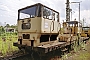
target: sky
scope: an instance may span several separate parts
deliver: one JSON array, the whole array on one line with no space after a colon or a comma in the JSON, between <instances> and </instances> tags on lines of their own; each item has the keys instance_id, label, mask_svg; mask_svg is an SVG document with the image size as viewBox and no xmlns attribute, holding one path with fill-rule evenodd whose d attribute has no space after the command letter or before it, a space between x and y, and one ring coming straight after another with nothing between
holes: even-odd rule
<instances>
[{"instance_id":1,"label":"sky","mask_svg":"<svg viewBox=\"0 0 90 60\"><path fill-rule=\"evenodd\" d=\"M59 12L60 14L60 22L63 22L61 21L66 19L66 9L65 11L66 7L66 3L65 5L66 1L67 0L0 0L0 24L4 24L2 25L8 24L12 25L17 24L18 9L20 9L24 7L32 5L38 3L42 3L42 4L47 6ZM80 6L80 14L81 12L80 17L81 17L80 20L82 21L84 19L86 23L86 25L90 25L90 21L89 23L90 17L90 6L89 8L90 4L90 0L74 0L70 0L70 2L80 2L81 1ZM71 4L70 3L70 7L72 10L72 21L73 19L74 21L75 17L78 22L78 17L79 13L78 15L79 11L79 4L73 4L75 3Z\"/></svg>"}]
</instances>

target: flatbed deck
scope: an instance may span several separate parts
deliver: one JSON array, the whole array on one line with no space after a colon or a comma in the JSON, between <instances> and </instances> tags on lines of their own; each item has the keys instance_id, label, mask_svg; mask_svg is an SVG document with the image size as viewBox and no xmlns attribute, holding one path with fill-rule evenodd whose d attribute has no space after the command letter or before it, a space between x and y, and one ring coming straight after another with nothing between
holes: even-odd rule
<instances>
[{"instance_id":1,"label":"flatbed deck","mask_svg":"<svg viewBox=\"0 0 90 60\"><path fill-rule=\"evenodd\" d=\"M66 43L67 42L54 42L56 43L53 43L42 45L36 47L47 48L48 48L56 46L59 46Z\"/></svg>"},{"instance_id":2,"label":"flatbed deck","mask_svg":"<svg viewBox=\"0 0 90 60\"><path fill-rule=\"evenodd\" d=\"M74 40L73 41L65 42L55 42L47 44L36 46L38 47L33 47L19 44L18 43L14 43L14 46L21 47L27 47L27 50L28 48L30 52L33 48L34 51L37 51L41 53L39 54L46 53L59 49L74 43L74 42L78 40ZM81 37L79 40L82 41L88 40L90 38L88 37Z\"/></svg>"}]
</instances>

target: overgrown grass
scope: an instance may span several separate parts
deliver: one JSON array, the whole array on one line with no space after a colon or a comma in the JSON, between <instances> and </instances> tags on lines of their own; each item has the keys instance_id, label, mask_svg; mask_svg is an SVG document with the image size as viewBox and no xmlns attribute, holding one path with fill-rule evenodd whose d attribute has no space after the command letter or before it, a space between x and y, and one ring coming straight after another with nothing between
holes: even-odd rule
<instances>
[{"instance_id":1,"label":"overgrown grass","mask_svg":"<svg viewBox=\"0 0 90 60\"><path fill-rule=\"evenodd\" d=\"M63 56L62 54L62 59L60 60L66 60L64 59L68 60L68 57L73 56L74 53L74 55L77 54L80 50L87 49L86 46L85 42L83 42L83 41L79 43L79 46L77 40L72 47L73 49L74 50L67 54L66 52ZM87 53L83 54L85 53L80 53L79 57L73 59L78 60L84 60L82 59L87 60L88 58L89 56L90 58L90 53ZM71 58L71 60L72 60L72 59Z\"/></svg>"},{"instance_id":2,"label":"overgrown grass","mask_svg":"<svg viewBox=\"0 0 90 60\"><path fill-rule=\"evenodd\" d=\"M84 51L80 51L78 57L73 60L90 60L90 39L88 42L88 45L82 44L82 46L84 49Z\"/></svg>"},{"instance_id":3,"label":"overgrown grass","mask_svg":"<svg viewBox=\"0 0 90 60\"><path fill-rule=\"evenodd\" d=\"M80 53L80 55L76 58L74 59L79 60L89 60L90 59L89 56L90 58L90 53Z\"/></svg>"},{"instance_id":4,"label":"overgrown grass","mask_svg":"<svg viewBox=\"0 0 90 60\"><path fill-rule=\"evenodd\" d=\"M61 60L90 60L90 40L88 41L88 44L85 44L85 42L80 42L80 45L79 46L77 44L74 45L74 51L70 53L66 54L62 56L62 59ZM76 43L78 43L76 42ZM74 53L73 53L74 52Z\"/></svg>"},{"instance_id":5,"label":"overgrown grass","mask_svg":"<svg viewBox=\"0 0 90 60\"><path fill-rule=\"evenodd\" d=\"M8 54L10 54L14 51L19 49L18 48L13 46L13 42L16 42L17 40L17 35L14 33L5 33L1 35L0 38L0 55L3 55L4 56Z\"/></svg>"}]
</instances>

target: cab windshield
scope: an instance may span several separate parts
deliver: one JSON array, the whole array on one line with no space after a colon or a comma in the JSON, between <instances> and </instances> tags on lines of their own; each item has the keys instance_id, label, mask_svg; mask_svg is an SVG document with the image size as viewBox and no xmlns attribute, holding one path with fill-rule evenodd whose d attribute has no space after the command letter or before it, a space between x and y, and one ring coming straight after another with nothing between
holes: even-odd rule
<instances>
[{"instance_id":1,"label":"cab windshield","mask_svg":"<svg viewBox=\"0 0 90 60\"><path fill-rule=\"evenodd\" d=\"M33 18L36 17L36 16L39 17L41 17L41 5L39 4L37 5L35 5L23 8L18 11L18 19Z\"/></svg>"},{"instance_id":2,"label":"cab windshield","mask_svg":"<svg viewBox=\"0 0 90 60\"><path fill-rule=\"evenodd\" d=\"M90 28L83 28L83 30L89 30Z\"/></svg>"},{"instance_id":3,"label":"cab windshield","mask_svg":"<svg viewBox=\"0 0 90 60\"><path fill-rule=\"evenodd\" d=\"M35 17L36 15L36 6L31 7L26 9L24 9L20 11L20 15L19 18L22 19L26 18Z\"/></svg>"}]
</instances>

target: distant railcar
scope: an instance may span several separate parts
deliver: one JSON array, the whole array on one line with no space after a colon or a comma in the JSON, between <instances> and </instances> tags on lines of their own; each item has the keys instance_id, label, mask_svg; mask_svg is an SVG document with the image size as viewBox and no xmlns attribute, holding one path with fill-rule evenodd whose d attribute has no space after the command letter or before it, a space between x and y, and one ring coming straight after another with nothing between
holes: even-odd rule
<instances>
[{"instance_id":1,"label":"distant railcar","mask_svg":"<svg viewBox=\"0 0 90 60\"><path fill-rule=\"evenodd\" d=\"M82 27L82 32L81 36L90 37L90 27Z\"/></svg>"}]
</instances>

